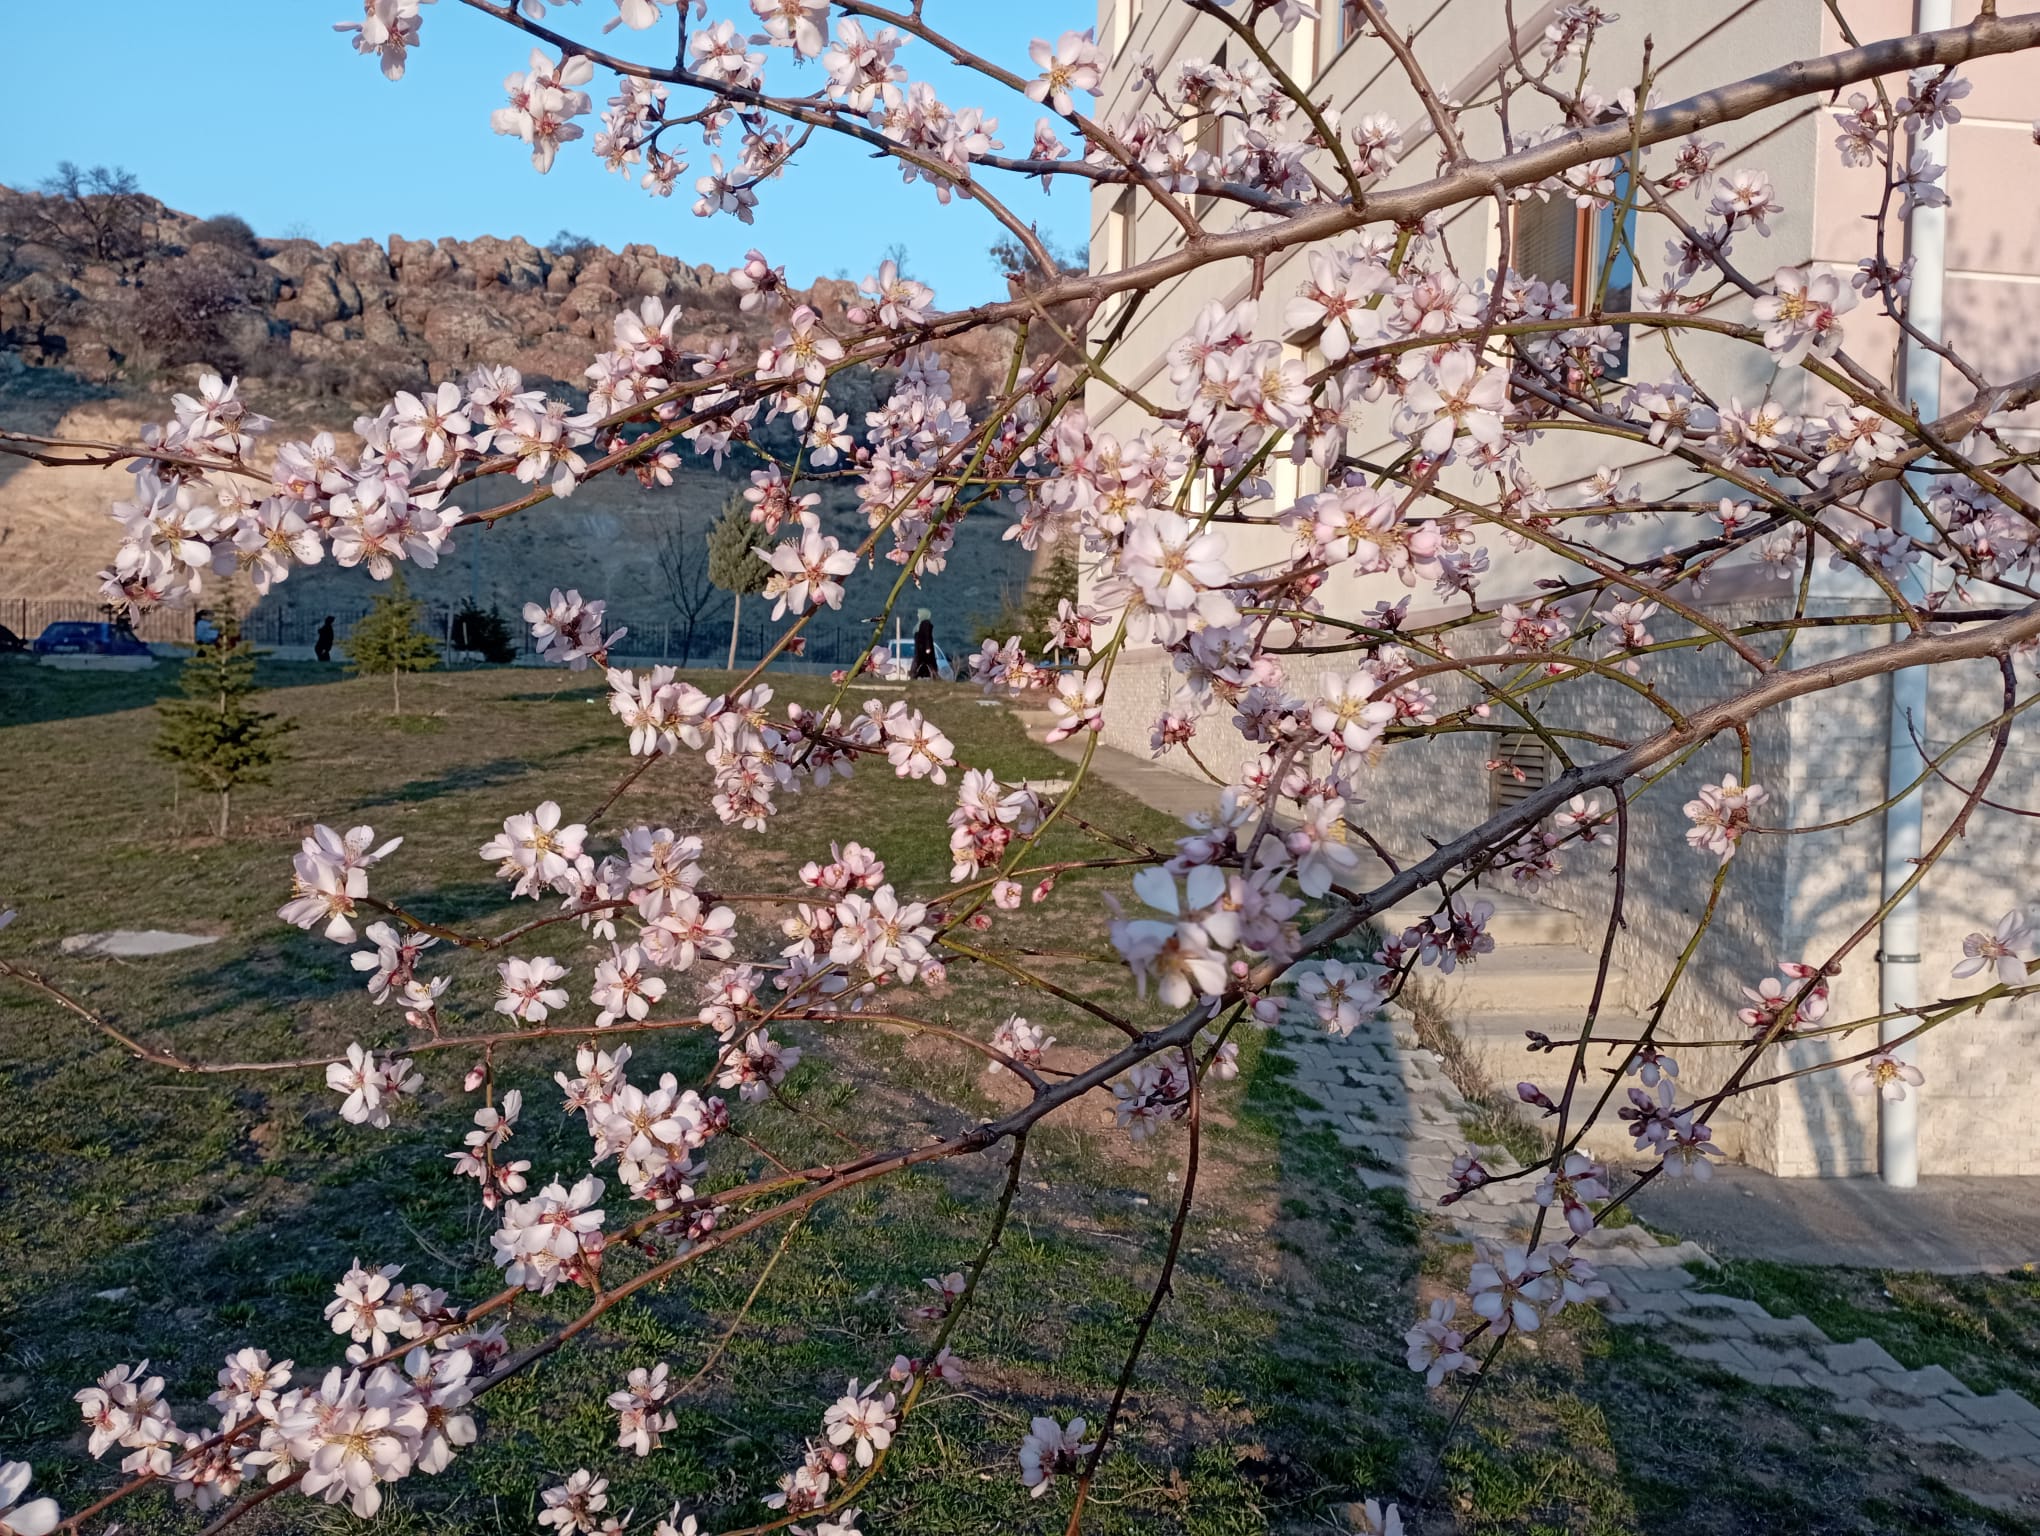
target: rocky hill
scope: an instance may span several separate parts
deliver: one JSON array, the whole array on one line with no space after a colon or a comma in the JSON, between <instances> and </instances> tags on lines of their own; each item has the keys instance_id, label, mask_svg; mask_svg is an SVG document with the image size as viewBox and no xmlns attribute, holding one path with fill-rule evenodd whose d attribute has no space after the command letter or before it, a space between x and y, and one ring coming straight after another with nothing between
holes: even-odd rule
<instances>
[{"instance_id":1,"label":"rocky hill","mask_svg":"<svg viewBox=\"0 0 2040 1536\"><path fill-rule=\"evenodd\" d=\"M613 314L647 295L683 309L682 336L695 345L735 331L755 339L762 327L718 268L685 263L648 245L539 247L522 238L359 241L326 247L304 239L259 239L235 218L199 219L137 194L124 226L103 240L63 198L0 188L0 346L29 368L54 367L95 385L138 381L161 369L206 361L362 404L393 386L449 375L479 363L507 363L532 376L573 383L594 354L608 345ZM832 312L855 288L826 278L801 297Z\"/></svg>"},{"instance_id":2,"label":"rocky hill","mask_svg":"<svg viewBox=\"0 0 2040 1536\"><path fill-rule=\"evenodd\" d=\"M568 239L543 248L519 237L338 243L259 237L237 218L194 218L126 186L84 182L66 196L0 189L0 425L116 441L166 413L167 397L205 366L244 376L250 401L292 430L339 429L392 394L487 363L507 364L558 392L574 392L589 361L609 344L612 316L648 295L681 308L681 341L692 348L734 333L755 344L772 322L742 309L725 273L636 243L618 251ZM691 467L670 490L649 494L620 479L584 487L571 503L458 549L448 569L418 579L427 596L516 606L551 583L581 581L632 612L658 613L666 598L657 551L663 513L703 527L735 482ZM112 542L104 507L122 488L118 472L26 466L0 461L0 599L89 599ZM931 583L925 597L946 633L957 636L1026 579L1026 557L990 528L969 531L954 566L966 579ZM359 607L359 575L318 566L284 584L292 607ZM985 337L947 357L960 389L975 393L998 366L996 337ZM854 285L823 279L800 298L836 313Z\"/></svg>"}]
</instances>

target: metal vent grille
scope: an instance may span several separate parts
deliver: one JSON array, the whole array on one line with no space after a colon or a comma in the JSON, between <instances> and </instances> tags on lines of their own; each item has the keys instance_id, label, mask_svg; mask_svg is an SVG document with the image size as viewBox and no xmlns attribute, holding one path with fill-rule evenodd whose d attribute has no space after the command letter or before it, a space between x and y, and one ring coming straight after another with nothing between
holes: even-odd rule
<instances>
[{"instance_id":1,"label":"metal vent grille","mask_svg":"<svg viewBox=\"0 0 2040 1536\"><path fill-rule=\"evenodd\" d=\"M1551 761L1545 745L1533 734L1521 732L1502 733L1494 755L1497 765L1491 774L1491 811L1498 812L1518 804L1546 786L1550 779Z\"/></svg>"}]
</instances>

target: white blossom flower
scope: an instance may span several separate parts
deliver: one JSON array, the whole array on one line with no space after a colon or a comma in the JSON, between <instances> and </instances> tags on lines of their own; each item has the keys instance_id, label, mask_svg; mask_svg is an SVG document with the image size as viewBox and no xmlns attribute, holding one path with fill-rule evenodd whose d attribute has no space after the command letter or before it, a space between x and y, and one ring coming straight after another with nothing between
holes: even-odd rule
<instances>
[{"instance_id":1,"label":"white blossom flower","mask_svg":"<svg viewBox=\"0 0 2040 1536\"><path fill-rule=\"evenodd\" d=\"M537 957L531 960L513 958L499 964L499 993L494 1010L526 1023L540 1024L554 1011L565 1008L570 1000L567 990L552 985L567 974L567 970L549 957Z\"/></svg>"},{"instance_id":2,"label":"white blossom flower","mask_svg":"<svg viewBox=\"0 0 2040 1536\"><path fill-rule=\"evenodd\" d=\"M1917 1066L1899 1059L1888 1051L1882 1051L1864 1063L1859 1073L1850 1079L1851 1092L1864 1096L1875 1095L1887 1102L1900 1102L1906 1099L1908 1088L1922 1085L1925 1077Z\"/></svg>"},{"instance_id":3,"label":"white blossom flower","mask_svg":"<svg viewBox=\"0 0 2040 1536\"><path fill-rule=\"evenodd\" d=\"M1963 939L1964 960L1957 963L1950 974L1961 980L1991 969L1998 984L2009 987L2024 985L2028 976L2028 965L2040 952L2032 929L2023 911L2015 909L2002 916L1993 933L1972 932Z\"/></svg>"},{"instance_id":4,"label":"white blossom flower","mask_svg":"<svg viewBox=\"0 0 2040 1536\"><path fill-rule=\"evenodd\" d=\"M1757 298L1752 309L1756 319L1765 326L1765 346L1777 354L1780 366L1794 366L1810 353L1828 357L1840 347L1842 334L1839 317L1855 306L1855 293L1829 270L1811 274L1799 268L1779 268L1774 275L1772 292Z\"/></svg>"},{"instance_id":5,"label":"white blossom flower","mask_svg":"<svg viewBox=\"0 0 2040 1536\"><path fill-rule=\"evenodd\" d=\"M1768 797L1760 784L1741 785L1733 774L1724 775L1719 785L1702 785L1696 799L1685 803L1684 814L1693 824L1686 834L1689 846L1716 854L1724 864L1734 855L1750 825L1751 811Z\"/></svg>"},{"instance_id":6,"label":"white blossom flower","mask_svg":"<svg viewBox=\"0 0 2040 1536\"><path fill-rule=\"evenodd\" d=\"M876 1455L889 1447L897 1425L895 1394L878 1392L879 1383L873 1383L860 1394L858 1382L853 1379L842 1397L828 1409L825 1418L825 1431L831 1444L852 1446L857 1465L868 1467L872 1465Z\"/></svg>"},{"instance_id":7,"label":"white blossom flower","mask_svg":"<svg viewBox=\"0 0 2040 1536\"><path fill-rule=\"evenodd\" d=\"M608 1503L607 1493L608 1481L582 1469L577 1469L566 1483L543 1490L541 1496L543 1507L538 1517L539 1525L553 1527L557 1536L593 1536L606 1522L598 1523L598 1517Z\"/></svg>"},{"instance_id":8,"label":"white blossom flower","mask_svg":"<svg viewBox=\"0 0 2040 1536\"><path fill-rule=\"evenodd\" d=\"M1055 112L1067 116L1075 110L1072 92L1081 91L1095 96L1099 93L1107 58L1096 44L1091 30L1064 32L1054 46L1042 39L1034 39L1029 46L1030 56L1043 73L1025 84L1024 91L1030 100L1050 106Z\"/></svg>"},{"instance_id":9,"label":"white blossom flower","mask_svg":"<svg viewBox=\"0 0 2040 1536\"><path fill-rule=\"evenodd\" d=\"M0 1536L47 1536L62 1518L56 1500L46 1497L29 1500L25 1498L32 1476L32 1469L27 1462L0 1462Z\"/></svg>"},{"instance_id":10,"label":"white blossom flower","mask_svg":"<svg viewBox=\"0 0 2040 1536\"><path fill-rule=\"evenodd\" d=\"M1096 1448L1083 1440L1088 1425L1083 1417L1072 1418L1065 1428L1051 1418L1038 1416L1032 1419L1029 1432L1023 1439L1019 1453L1022 1483L1029 1489L1032 1497L1039 1498L1048 1492L1056 1475L1074 1472L1083 1458Z\"/></svg>"},{"instance_id":11,"label":"white blossom flower","mask_svg":"<svg viewBox=\"0 0 2040 1536\"><path fill-rule=\"evenodd\" d=\"M607 1405L619 1415L618 1445L643 1458L660 1444L660 1436L675 1429L676 1417L664 1407L672 1393L668 1366L662 1362L651 1368L634 1368L629 1372L625 1388L607 1397Z\"/></svg>"}]
</instances>

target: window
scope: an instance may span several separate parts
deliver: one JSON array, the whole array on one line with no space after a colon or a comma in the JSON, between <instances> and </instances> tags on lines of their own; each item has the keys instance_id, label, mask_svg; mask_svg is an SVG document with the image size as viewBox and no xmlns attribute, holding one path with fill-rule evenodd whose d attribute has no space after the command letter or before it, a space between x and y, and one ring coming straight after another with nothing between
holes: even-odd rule
<instances>
[{"instance_id":1,"label":"window","mask_svg":"<svg viewBox=\"0 0 2040 1536\"><path fill-rule=\"evenodd\" d=\"M1497 766L1492 770L1490 788L1490 813L1496 814L1521 803L1551 781L1551 760L1544 743L1535 735L1525 732L1508 732L1501 735L1494 756Z\"/></svg>"},{"instance_id":2,"label":"window","mask_svg":"<svg viewBox=\"0 0 2040 1536\"><path fill-rule=\"evenodd\" d=\"M1217 161L1222 160L1227 150L1228 120L1207 104L1207 110L1198 127L1195 145ZM1193 200L1193 214L1200 222L1217 202L1217 198L1207 194L1197 194ZM1222 70L1226 67L1227 49L1222 45L1211 61L1214 68ZM1213 180L1223 180L1223 172L1214 164L1202 174Z\"/></svg>"},{"instance_id":3,"label":"window","mask_svg":"<svg viewBox=\"0 0 2040 1536\"><path fill-rule=\"evenodd\" d=\"M1113 13L1112 47L1115 53L1124 49L1130 40L1141 9L1141 0L1114 0Z\"/></svg>"},{"instance_id":4,"label":"window","mask_svg":"<svg viewBox=\"0 0 2040 1536\"><path fill-rule=\"evenodd\" d=\"M1137 259L1135 233L1137 207L1134 188L1129 186L1121 190L1107 214L1105 271L1110 272L1122 271L1136 264Z\"/></svg>"},{"instance_id":5,"label":"window","mask_svg":"<svg viewBox=\"0 0 2040 1536\"><path fill-rule=\"evenodd\" d=\"M1293 456L1294 437L1289 437L1269 456L1263 471L1271 483L1273 503L1277 510L1288 510L1303 496L1321 488L1322 474L1314 461L1296 462ZM1324 368L1325 360L1317 345L1285 340L1282 352L1283 361L1300 361L1307 376Z\"/></svg>"},{"instance_id":6,"label":"window","mask_svg":"<svg viewBox=\"0 0 2040 1536\"><path fill-rule=\"evenodd\" d=\"M1108 273L1121 271L1135 264L1137 259L1136 238L1137 203L1134 189L1129 186L1121 190L1107 210L1101 232L1103 245L1101 272ZM1099 324L1108 324L1118 316L1130 297L1123 294L1113 296L1099 311Z\"/></svg>"},{"instance_id":7,"label":"window","mask_svg":"<svg viewBox=\"0 0 2040 1536\"><path fill-rule=\"evenodd\" d=\"M1356 0L1322 0L1319 18L1314 25L1315 49L1316 53L1313 74L1321 74L1359 33L1365 22L1365 12Z\"/></svg>"},{"instance_id":8,"label":"window","mask_svg":"<svg viewBox=\"0 0 2040 1536\"><path fill-rule=\"evenodd\" d=\"M1606 263L1607 279L1600 307L1603 313L1620 313L1632 310L1635 271L1632 253L1635 245L1636 215L1634 207L1623 207L1631 196L1629 171L1624 166L1615 177L1615 201L1595 214L1594 260L1596 265L1589 286L1600 283L1602 266ZM1622 377L1628 373L1631 326L1615 326L1618 337L1618 356L1609 369L1611 376ZM1622 219L1619 239L1617 232L1617 217Z\"/></svg>"},{"instance_id":9,"label":"window","mask_svg":"<svg viewBox=\"0 0 2040 1536\"><path fill-rule=\"evenodd\" d=\"M1606 267L1607 284L1601 307L1604 312L1626 312L1633 304L1635 209L1627 209L1620 241L1616 235L1616 220L1630 187L1627 169L1616 174L1614 200L1603 210L1578 209L1564 193L1516 204L1512 216L1510 266L1522 277L1566 285L1576 315L1589 313ZM1608 370L1612 377L1627 374L1631 328L1618 325L1618 357Z\"/></svg>"},{"instance_id":10,"label":"window","mask_svg":"<svg viewBox=\"0 0 2040 1536\"><path fill-rule=\"evenodd\" d=\"M1565 284L1576 305L1587 284L1588 259L1593 233L1589 214L1576 208L1568 197L1556 195L1544 200L1531 199L1515 205L1509 257L1512 270L1528 279Z\"/></svg>"}]
</instances>

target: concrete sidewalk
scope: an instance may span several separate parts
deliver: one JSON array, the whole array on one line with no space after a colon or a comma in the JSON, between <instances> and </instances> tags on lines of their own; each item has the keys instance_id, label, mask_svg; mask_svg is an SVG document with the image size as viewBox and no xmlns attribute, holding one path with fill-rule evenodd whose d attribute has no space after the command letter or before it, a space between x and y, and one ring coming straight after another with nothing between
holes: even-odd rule
<instances>
[{"instance_id":1,"label":"concrete sidewalk","mask_svg":"<svg viewBox=\"0 0 2040 1536\"><path fill-rule=\"evenodd\" d=\"M1209 813L1218 806L1219 788L1101 743L1094 750L1089 773L1162 813L1180 820L1197 813ZM1039 744L1056 717L1044 710L1015 709L1015 714L1031 738ZM1082 737L1046 744L1047 749L1073 765L1083 762L1088 741Z\"/></svg>"},{"instance_id":2,"label":"concrete sidewalk","mask_svg":"<svg viewBox=\"0 0 2040 1536\"><path fill-rule=\"evenodd\" d=\"M1632 1202L1638 1214L1655 1227L1698 1242L1718 1256L1820 1266L1829 1265L1947 1273L2008 1271L2040 1262L2040 1177L1922 1177L1916 1190L1893 1190L1874 1178L1781 1179L1744 1166L1729 1165L1704 1182L1655 1181Z\"/></svg>"}]
</instances>

